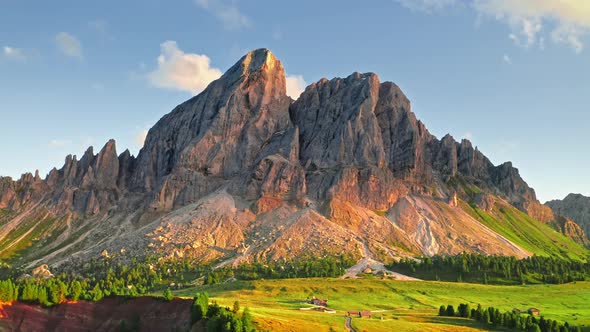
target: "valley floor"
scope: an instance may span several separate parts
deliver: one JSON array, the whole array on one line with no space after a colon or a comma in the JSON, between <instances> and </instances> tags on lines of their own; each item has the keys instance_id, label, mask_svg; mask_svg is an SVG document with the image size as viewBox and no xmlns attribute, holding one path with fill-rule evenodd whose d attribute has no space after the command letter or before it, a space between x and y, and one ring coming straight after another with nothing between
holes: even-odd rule
<instances>
[{"instance_id":1,"label":"valley floor","mask_svg":"<svg viewBox=\"0 0 590 332\"><path fill-rule=\"evenodd\" d=\"M345 324L345 313L350 310L372 310L372 319L353 318L352 327L357 331L474 331L486 330L485 326L475 321L461 318L437 317L439 305L469 303L473 307L480 303L483 307L494 306L505 312L517 308L526 310L531 307L539 308L543 316L583 327L585 331L590 331L590 281L555 285L500 286L460 283L384 280L375 278L359 279L344 279L317 278L313 279L294 279L243 281L216 285L202 286L176 291L175 295L191 297L197 292L207 291L212 299L222 305L231 306L237 299L242 307L249 306L261 330L282 331L330 331L347 331ZM328 300L328 307L336 310L335 314L312 310L299 310L311 307L304 302L313 296Z\"/></svg>"}]
</instances>

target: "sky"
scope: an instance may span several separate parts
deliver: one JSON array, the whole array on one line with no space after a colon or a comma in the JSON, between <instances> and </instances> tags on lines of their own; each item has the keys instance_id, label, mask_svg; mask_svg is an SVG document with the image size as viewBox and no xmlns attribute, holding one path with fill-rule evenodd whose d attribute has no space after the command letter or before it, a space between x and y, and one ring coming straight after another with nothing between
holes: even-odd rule
<instances>
[{"instance_id":1,"label":"sky","mask_svg":"<svg viewBox=\"0 0 590 332\"><path fill-rule=\"evenodd\" d=\"M116 140L119 153L127 148L137 155L148 129L180 103L201 91L250 50L266 46L282 61L287 73L288 93L295 98L306 85L322 78L345 77L354 72L376 72L382 81L392 81L399 85L412 102L412 109L437 138L449 133L457 139L468 138L495 164L511 160L542 202L575 192L590 195L590 153L590 0L326 0L322 1L218 0L65 1L0 0L0 174L18 178L21 173L39 170L43 176L53 167L61 168L67 154L81 155L91 145L97 151L111 138Z\"/></svg>"}]
</instances>

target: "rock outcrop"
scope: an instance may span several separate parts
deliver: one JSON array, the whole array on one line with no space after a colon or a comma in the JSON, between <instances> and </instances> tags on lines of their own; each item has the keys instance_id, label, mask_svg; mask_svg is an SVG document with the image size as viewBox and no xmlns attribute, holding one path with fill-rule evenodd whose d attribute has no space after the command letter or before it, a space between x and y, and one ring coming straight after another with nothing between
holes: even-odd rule
<instances>
[{"instance_id":1,"label":"rock outcrop","mask_svg":"<svg viewBox=\"0 0 590 332\"><path fill-rule=\"evenodd\" d=\"M571 220L567 218L562 216L557 216L554 224L556 229L569 238L580 244L590 248L590 241L580 225Z\"/></svg>"},{"instance_id":2,"label":"rock outcrop","mask_svg":"<svg viewBox=\"0 0 590 332\"><path fill-rule=\"evenodd\" d=\"M587 197L580 194L569 194L562 200L554 200L546 202L545 205L549 207L558 215L564 216L573 221L580 226L587 236L590 236L590 197Z\"/></svg>"}]
</instances>

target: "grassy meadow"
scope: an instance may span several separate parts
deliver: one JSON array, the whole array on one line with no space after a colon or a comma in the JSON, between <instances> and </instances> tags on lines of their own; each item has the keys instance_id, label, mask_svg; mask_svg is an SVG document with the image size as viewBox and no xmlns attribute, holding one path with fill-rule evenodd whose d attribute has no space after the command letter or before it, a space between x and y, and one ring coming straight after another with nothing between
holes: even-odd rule
<instances>
[{"instance_id":1,"label":"grassy meadow","mask_svg":"<svg viewBox=\"0 0 590 332\"><path fill-rule=\"evenodd\" d=\"M371 319L353 319L353 327L358 331L478 331L487 329L476 321L460 318L437 317L439 305L468 303L473 307L480 303L483 307L493 306L505 311L515 308L526 309L533 307L539 308L543 316L581 326L586 325L584 331L590 331L590 282L581 282L559 285L499 286L475 284L420 281L400 281L371 278L363 279L344 279L315 278L311 279L294 279L243 281L207 286L199 286L176 291L176 296L191 297L197 292L207 291L211 298L222 305L231 306L237 299L242 307L249 306L261 330L282 331L331 331L346 331L344 315L347 310L370 310L374 313ZM309 306L303 303L312 296L329 299L328 306L338 311L332 314L315 311L303 311L298 309Z\"/></svg>"}]
</instances>

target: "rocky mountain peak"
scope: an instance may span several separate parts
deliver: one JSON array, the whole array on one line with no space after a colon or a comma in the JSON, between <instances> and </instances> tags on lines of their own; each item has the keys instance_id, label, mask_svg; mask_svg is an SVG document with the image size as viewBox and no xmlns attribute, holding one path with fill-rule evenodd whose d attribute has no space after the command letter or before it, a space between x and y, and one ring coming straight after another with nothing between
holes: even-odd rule
<instances>
[{"instance_id":1,"label":"rocky mountain peak","mask_svg":"<svg viewBox=\"0 0 590 332\"><path fill-rule=\"evenodd\" d=\"M274 55L271 51L265 48L261 48L249 52L238 61L236 65L239 65L243 70L243 74L256 72L259 71L271 71L275 70L284 71L283 67L281 63Z\"/></svg>"},{"instance_id":2,"label":"rocky mountain peak","mask_svg":"<svg viewBox=\"0 0 590 332\"><path fill-rule=\"evenodd\" d=\"M401 251L428 254L470 251L513 254L524 257L528 254L481 230L462 202L473 202L487 213L494 214L498 204L511 204L539 220L549 222L555 220L552 211L538 202L534 193L510 162L495 167L469 140L456 141L450 134L437 140L411 110L411 103L399 86L391 82L381 82L376 74L355 72L344 78L322 79L308 86L296 101L287 96L284 65L267 49L257 49L246 54L218 79L212 82L204 91L179 105L151 128L137 159L127 150L117 156L115 140L109 140L96 155L91 146L80 159L69 155L61 169L53 169L44 181L30 173L17 181L0 177L0 207L28 213L26 209L47 209L51 215L92 222L100 220L86 244L95 249L95 239L105 239L114 248L140 233L128 231L135 227L174 230L163 250L173 249L172 242L179 244L176 249L213 258L251 246L258 257L295 256L312 248L340 252L361 245L372 251L384 249L394 256ZM562 232L580 237L581 232L569 221L558 224ZM136 243L138 252L145 252L148 239L143 237Z\"/></svg>"},{"instance_id":3,"label":"rocky mountain peak","mask_svg":"<svg viewBox=\"0 0 590 332\"><path fill-rule=\"evenodd\" d=\"M243 57L218 79L210 84L203 92L177 107L173 112L165 116L149 131L144 148L140 152L132 182L134 189L143 191L164 190L156 205L170 207L170 204L182 204L195 199L218 185L211 176L221 178L230 178L246 170L256 162L262 146L276 133L291 128L288 109L292 101L286 94L286 83L284 67L268 49L259 49L250 52ZM191 184L189 189L185 188L187 180ZM178 197L179 191L183 192L182 197ZM162 201L161 197L170 197Z\"/></svg>"},{"instance_id":4,"label":"rocky mountain peak","mask_svg":"<svg viewBox=\"0 0 590 332\"><path fill-rule=\"evenodd\" d=\"M252 104L257 104L259 97L266 97L265 103L274 98L283 98L286 94L286 80L285 71L281 62L274 56L270 50L263 48L251 51L244 56L225 73L217 82L228 88L233 88L239 90L248 91L248 95Z\"/></svg>"}]
</instances>

